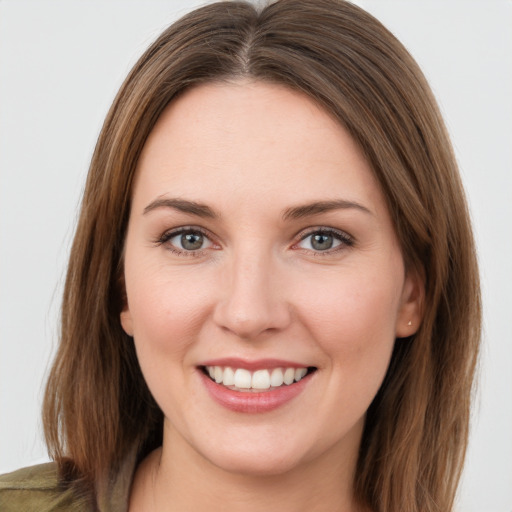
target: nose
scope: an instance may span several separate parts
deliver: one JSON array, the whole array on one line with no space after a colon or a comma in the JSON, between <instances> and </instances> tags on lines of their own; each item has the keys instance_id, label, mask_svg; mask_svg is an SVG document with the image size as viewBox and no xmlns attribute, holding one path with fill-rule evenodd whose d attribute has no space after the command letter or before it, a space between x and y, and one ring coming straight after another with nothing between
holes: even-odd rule
<instances>
[{"instance_id":1,"label":"nose","mask_svg":"<svg viewBox=\"0 0 512 512\"><path fill-rule=\"evenodd\" d=\"M285 329L291 322L291 307L285 297L285 289L282 275L280 275L278 265L273 261L271 256L253 254L249 256L241 255L226 265L223 275L222 289L220 293L220 299L216 305L213 317L216 324L223 329L230 332L243 339L253 340L264 333L276 332Z\"/></svg>"}]
</instances>

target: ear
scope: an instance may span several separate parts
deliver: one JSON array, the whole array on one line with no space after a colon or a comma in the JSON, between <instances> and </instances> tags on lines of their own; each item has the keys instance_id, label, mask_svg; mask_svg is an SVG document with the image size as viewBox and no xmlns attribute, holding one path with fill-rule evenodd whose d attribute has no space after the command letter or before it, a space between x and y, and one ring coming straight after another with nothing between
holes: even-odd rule
<instances>
[{"instance_id":1,"label":"ear","mask_svg":"<svg viewBox=\"0 0 512 512\"><path fill-rule=\"evenodd\" d=\"M119 292L120 298L123 308L120 314L120 322L123 329L127 335L133 337L133 324L126 291L126 287L124 269L124 254L125 248L123 247L121 270L118 275L116 284Z\"/></svg>"},{"instance_id":2,"label":"ear","mask_svg":"<svg viewBox=\"0 0 512 512\"><path fill-rule=\"evenodd\" d=\"M130 310L128 306L126 306L120 314L120 322L123 329L127 335L132 336L133 336L133 324Z\"/></svg>"},{"instance_id":3,"label":"ear","mask_svg":"<svg viewBox=\"0 0 512 512\"><path fill-rule=\"evenodd\" d=\"M407 271L402 292L401 303L400 308L398 312L395 330L395 334L396 338L404 338L415 334L418 330L423 317L423 309L425 294L425 281L423 276L417 270L411 269Z\"/></svg>"}]
</instances>

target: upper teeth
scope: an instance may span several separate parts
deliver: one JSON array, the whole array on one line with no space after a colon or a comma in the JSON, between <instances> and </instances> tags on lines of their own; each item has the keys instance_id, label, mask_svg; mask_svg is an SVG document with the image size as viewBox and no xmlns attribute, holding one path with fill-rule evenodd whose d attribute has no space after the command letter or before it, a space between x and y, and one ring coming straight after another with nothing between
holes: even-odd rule
<instances>
[{"instance_id":1,"label":"upper teeth","mask_svg":"<svg viewBox=\"0 0 512 512\"><path fill-rule=\"evenodd\" d=\"M278 387L284 384L289 385L302 379L307 374L307 368L285 368L263 369L252 372L247 369L216 366L206 366L206 369L212 379L225 386L233 386L239 389L268 389L271 387Z\"/></svg>"}]
</instances>

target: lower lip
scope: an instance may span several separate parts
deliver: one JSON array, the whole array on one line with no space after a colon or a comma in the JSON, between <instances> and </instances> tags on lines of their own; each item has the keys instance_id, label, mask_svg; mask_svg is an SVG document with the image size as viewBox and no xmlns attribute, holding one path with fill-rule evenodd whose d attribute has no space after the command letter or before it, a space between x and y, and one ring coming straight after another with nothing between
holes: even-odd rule
<instances>
[{"instance_id":1,"label":"lower lip","mask_svg":"<svg viewBox=\"0 0 512 512\"><path fill-rule=\"evenodd\" d=\"M255 392L249 391L245 392L235 391L215 382L199 370L204 383L210 395L217 403L230 410L242 413L262 413L274 410L288 403L303 391L309 380L309 375L297 382L290 385L284 385L272 390L261 392Z\"/></svg>"}]
</instances>

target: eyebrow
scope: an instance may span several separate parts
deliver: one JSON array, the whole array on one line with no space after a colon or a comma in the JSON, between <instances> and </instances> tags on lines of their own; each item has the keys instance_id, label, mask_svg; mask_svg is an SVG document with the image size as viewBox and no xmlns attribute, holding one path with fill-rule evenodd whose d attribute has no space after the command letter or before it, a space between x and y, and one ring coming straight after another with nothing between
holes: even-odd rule
<instances>
[{"instance_id":1,"label":"eyebrow","mask_svg":"<svg viewBox=\"0 0 512 512\"><path fill-rule=\"evenodd\" d=\"M371 215L373 214L368 208L356 202L341 199L339 200L321 201L315 202L286 209L283 214L283 220L294 219L300 219L305 217L317 215L334 210L345 209L355 209Z\"/></svg>"},{"instance_id":2,"label":"eyebrow","mask_svg":"<svg viewBox=\"0 0 512 512\"><path fill-rule=\"evenodd\" d=\"M296 219L322 214L333 210L346 209L355 209L371 215L372 213L368 208L356 202L340 199L341 200L318 201L285 209L283 216L283 220ZM192 201L176 198L158 198L145 207L143 214L146 214L158 208L169 208L177 210L181 212L204 218L210 218L214 219L220 217L213 209L204 204Z\"/></svg>"},{"instance_id":3,"label":"eyebrow","mask_svg":"<svg viewBox=\"0 0 512 512\"><path fill-rule=\"evenodd\" d=\"M204 218L216 218L220 216L212 209L206 205L192 201L185 200L177 198L158 198L150 203L149 205L144 208L143 214L146 214L158 208L169 208Z\"/></svg>"}]
</instances>

